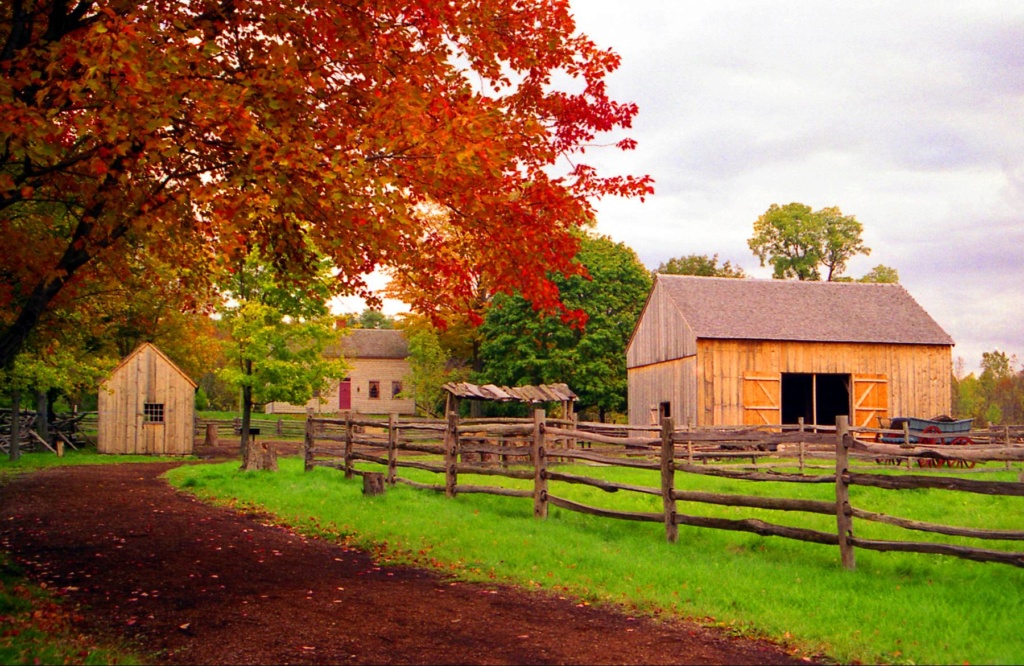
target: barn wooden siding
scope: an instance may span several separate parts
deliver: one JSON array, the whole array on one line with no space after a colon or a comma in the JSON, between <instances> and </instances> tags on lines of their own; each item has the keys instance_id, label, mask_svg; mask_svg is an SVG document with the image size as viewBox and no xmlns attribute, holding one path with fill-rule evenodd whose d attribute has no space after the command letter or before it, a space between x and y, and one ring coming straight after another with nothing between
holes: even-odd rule
<instances>
[{"instance_id":1,"label":"barn wooden siding","mask_svg":"<svg viewBox=\"0 0 1024 666\"><path fill-rule=\"evenodd\" d=\"M720 340L697 340L695 355L631 368L629 372L630 422L638 424L650 423L653 409L663 402L671 402L675 423L701 426L745 424L777 424L781 422L781 377L783 373L848 374L852 377L851 398L853 405L851 420L858 426L879 427L879 419L902 415L931 416L950 413L952 364L950 347L943 345L901 345Z\"/></svg>"},{"instance_id":2,"label":"barn wooden siding","mask_svg":"<svg viewBox=\"0 0 1024 666\"><path fill-rule=\"evenodd\" d=\"M187 455L193 453L194 435L194 398L196 384L153 345L145 343L122 361L101 385L98 396L98 452L109 454ZM144 407L145 403L162 404L164 419L162 423L145 422Z\"/></svg>"}]
</instances>

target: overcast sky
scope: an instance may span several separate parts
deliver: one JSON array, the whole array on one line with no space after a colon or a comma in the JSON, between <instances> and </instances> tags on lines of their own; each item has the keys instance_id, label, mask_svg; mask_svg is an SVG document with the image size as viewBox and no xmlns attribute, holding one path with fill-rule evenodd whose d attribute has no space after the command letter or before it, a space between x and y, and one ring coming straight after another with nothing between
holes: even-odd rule
<instances>
[{"instance_id":1,"label":"overcast sky","mask_svg":"<svg viewBox=\"0 0 1024 666\"><path fill-rule=\"evenodd\" d=\"M672 256L715 253L757 277L771 277L746 246L754 221L773 203L802 202L816 209L834 205L861 221L871 256L854 259L846 273L856 279L879 263L897 268L902 284L955 340L954 354L975 370L983 351L998 349L1024 359L1024 2L834 2L817 0L792 2L635 0L571 0L578 29L622 56L622 66L608 81L613 98L637 102L641 111L629 134L640 142L632 154L609 150L587 151L590 160L609 173L648 173L656 179L656 194L644 203L610 199L599 203L598 230L633 247L650 269Z\"/></svg>"},{"instance_id":2,"label":"overcast sky","mask_svg":"<svg viewBox=\"0 0 1024 666\"><path fill-rule=\"evenodd\" d=\"M608 199L598 203L598 230L633 247L649 269L674 256L715 253L757 278L771 277L746 246L755 221L773 203L802 202L816 210L835 205L864 224L864 240L873 252L852 261L846 274L857 279L880 263L898 269L901 283L955 340L954 358L963 357L968 371L976 371L983 352L997 349L1024 359L1024 2L973 0L969 2L785 0L781 1L570 0L579 30L622 56L622 65L608 80L613 99L636 102L641 111L628 135L639 141L636 151L588 150L586 158L606 173L650 174L657 192L645 202ZM389 303L384 311L399 312L401 304ZM354 301L342 309L362 309Z\"/></svg>"}]
</instances>

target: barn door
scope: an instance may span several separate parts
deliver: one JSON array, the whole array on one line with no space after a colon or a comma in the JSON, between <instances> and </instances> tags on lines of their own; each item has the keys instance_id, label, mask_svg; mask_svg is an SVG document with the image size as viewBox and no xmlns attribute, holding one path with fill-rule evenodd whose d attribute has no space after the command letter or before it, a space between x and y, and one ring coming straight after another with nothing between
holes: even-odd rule
<instances>
[{"instance_id":1,"label":"barn door","mask_svg":"<svg viewBox=\"0 0 1024 666\"><path fill-rule=\"evenodd\" d=\"M853 426L860 427L881 428L881 419L888 418L888 385L887 376L883 374L853 375L852 399L853 403Z\"/></svg>"},{"instance_id":2,"label":"barn door","mask_svg":"<svg viewBox=\"0 0 1024 666\"><path fill-rule=\"evenodd\" d=\"M776 425L781 424L781 375L772 377L768 376L743 376L743 412L745 425Z\"/></svg>"}]
</instances>

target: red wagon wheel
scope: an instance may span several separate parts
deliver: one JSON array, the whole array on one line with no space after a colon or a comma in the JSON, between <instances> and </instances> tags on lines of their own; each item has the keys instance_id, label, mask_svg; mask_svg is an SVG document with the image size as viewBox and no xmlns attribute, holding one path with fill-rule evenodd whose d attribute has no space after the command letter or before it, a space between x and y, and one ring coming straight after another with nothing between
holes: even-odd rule
<instances>
[{"instance_id":1,"label":"red wagon wheel","mask_svg":"<svg viewBox=\"0 0 1024 666\"><path fill-rule=\"evenodd\" d=\"M943 466L946 461L942 459L930 458L918 458L918 466L922 468L939 468ZM941 442L941 438L933 437L920 437L917 444L928 445L933 445ZM922 430L923 434L933 435L937 434L941 435L941 429L935 425L930 425Z\"/></svg>"},{"instance_id":2,"label":"red wagon wheel","mask_svg":"<svg viewBox=\"0 0 1024 666\"><path fill-rule=\"evenodd\" d=\"M967 468L974 468L976 465L976 461L969 461L961 459L947 461L950 467ZM961 446L973 444L973 440L968 437L961 436L952 440L951 445L956 445Z\"/></svg>"}]
</instances>

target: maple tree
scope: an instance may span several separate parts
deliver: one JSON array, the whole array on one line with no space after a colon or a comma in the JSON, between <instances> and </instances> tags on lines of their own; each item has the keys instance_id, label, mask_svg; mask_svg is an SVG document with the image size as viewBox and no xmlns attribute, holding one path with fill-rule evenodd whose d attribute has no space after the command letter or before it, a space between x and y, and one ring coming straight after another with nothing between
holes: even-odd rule
<instances>
[{"instance_id":1,"label":"maple tree","mask_svg":"<svg viewBox=\"0 0 1024 666\"><path fill-rule=\"evenodd\" d=\"M557 310L561 305L550 272L572 271L576 240L570 231L591 217L591 198L606 195L643 196L653 191L648 176L603 176L580 159L597 135L630 126L637 107L609 99L604 78L619 65L619 57L576 32L567 0L443 2L436 0L300 0L290 4L255 0L80 0L15 0L0 7L0 235L10 249L0 261L0 368L9 365L47 312L76 308L76 294L107 271L119 271L140 248L179 270L182 289L208 282L251 247L258 249L299 289L322 253L336 266L335 293L368 295L363 275L380 266L405 266L440 275L461 275L476 266L501 290L520 292L544 309ZM472 257L433 251L446 240L424 228L414 210L426 201L441 207L473 247ZM410 304L431 314L437 306L425 299ZM629 150L635 143L623 138L615 145Z\"/></svg>"}]
</instances>

